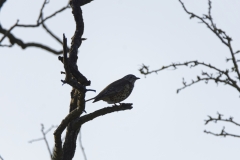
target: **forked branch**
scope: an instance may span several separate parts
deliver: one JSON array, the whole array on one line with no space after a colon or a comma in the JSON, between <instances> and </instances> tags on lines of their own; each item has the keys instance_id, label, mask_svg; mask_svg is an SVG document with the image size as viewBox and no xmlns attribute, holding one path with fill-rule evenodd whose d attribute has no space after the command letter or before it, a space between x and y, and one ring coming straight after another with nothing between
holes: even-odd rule
<instances>
[{"instance_id":1,"label":"forked branch","mask_svg":"<svg viewBox=\"0 0 240 160\"><path fill-rule=\"evenodd\" d=\"M62 12L68 8L69 8L69 5L66 6L61 8L45 18L43 16L43 11L45 7L49 2L48 0L44 0L42 7L41 7L39 15L36 21L38 22L35 24L19 24L19 20L18 22L8 29L3 28L1 24L0 27L0 33L4 34L3 35L3 36L0 40L0 47L11 47L15 45L15 44L19 45L22 49L25 49L31 47L39 48L54 54L58 55L63 53L63 51L58 51L45 44L43 44L35 42L27 43L25 42L21 39L16 36L12 33L10 32L14 29L20 27L27 27L25 28L34 27L39 27L41 24L47 32L51 36L57 41L62 44L61 40L48 29L44 23L52 18L56 15ZM11 44L2 44L2 41L7 37L10 43ZM6 1L1 1L0 4L1 5Z\"/></svg>"},{"instance_id":2,"label":"forked branch","mask_svg":"<svg viewBox=\"0 0 240 160\"><path fill-rule=\"evenodd\" d=\"M141 68L139 70L141 74L145 75L145 76L153 73L157 73L164 70L171 69L175 70L176 69L181 66L186 66L190 68L196 67L197 66L201 66L208 69L213 72L204 71L193 80L191 81L193 82L188 83L183 79L183 87L177 89L177 93L182 90L193 85L203 81L203 82L207 83L210 81L212 81L218 84L218 83L222 83L223 84L228 85L234 88L239 92L240 92L240 87L237 82L240 82L240 77L239 70L237 62L239 62L235 56L240 52L239 50L235 52L233 51L231 41L232 43L232 38L229 37L225 31L217 27L213 20L211 13L212 6L210 0L208 0L208 13L203 15L202 17L195 14L187 10L184 4L181 0L179 0L185 12L190 15L190 19L196 18L196 19L200 20L200 22L206 25L208 29L209 29L220 39L222 43L228 47L230 52L231 58L227 58L226 61L232 61L233 66L229 69L222 70L218 67L204 62L193 61L189 61L181 63L173 63L169 65L163 66L159 69L153 70L149 70L149 66L147 66L143 64Z\"/></svg>"},{"instance_id":3,"label":"forked branch","mask_svg":"<svg viewBox=\"0 0 240 160\"><path fill-rule=\"evenodd\" d=\"M217 123L218 122L224 122L230 124L236 125L236 126L240 127L240 123L237 122L233 120L233 117L225 118L223 118L223 115L219 113L217 113L217 117L215 118L214 118L210 116L209 115L207 120L205 120L205 125L209 124L211 122ZM209 134L216 136L220 136L225 137L229 136L232 137L240 138L240 135L232 134L225 131L225 127L224 126L220 133L212 133L214 132L204 130L204 133Z\"/></svg>"}]
</instances>

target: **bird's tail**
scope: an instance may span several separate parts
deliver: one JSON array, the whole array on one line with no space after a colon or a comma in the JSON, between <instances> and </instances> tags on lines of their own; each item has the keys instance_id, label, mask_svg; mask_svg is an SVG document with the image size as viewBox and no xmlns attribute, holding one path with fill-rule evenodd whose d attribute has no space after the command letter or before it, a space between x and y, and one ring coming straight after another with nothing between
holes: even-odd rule
<instances>
[{"instance_id":1,"label":"bird's tail","mask_svg":"<svg viewBox=\"0 0 240 160\"><path fill-rule=\"evenodd\" d=\"M90 99L89 99L85 101L85 102L95 99L95 97Z\"/></svg>"}]
</instances>

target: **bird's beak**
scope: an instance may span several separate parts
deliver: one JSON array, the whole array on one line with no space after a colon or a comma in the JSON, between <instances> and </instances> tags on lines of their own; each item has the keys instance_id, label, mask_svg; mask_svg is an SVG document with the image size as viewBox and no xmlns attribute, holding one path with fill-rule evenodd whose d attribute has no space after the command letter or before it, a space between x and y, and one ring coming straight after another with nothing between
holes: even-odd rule
<instances>
[{"instance_id":1,"label":"bird's beak","mask_svg":"<svg viewBox=\"0 0 240 160\"><path fill-rule=\"evenodd\" d=\"M136 81L137 80L141 78L136 77Z\"/></svg>"}]
</instances>

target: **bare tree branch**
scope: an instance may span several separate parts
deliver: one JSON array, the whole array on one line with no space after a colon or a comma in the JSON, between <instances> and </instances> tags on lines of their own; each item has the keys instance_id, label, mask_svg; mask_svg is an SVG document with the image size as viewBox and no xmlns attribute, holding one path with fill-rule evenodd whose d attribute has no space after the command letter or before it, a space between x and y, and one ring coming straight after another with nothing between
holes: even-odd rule
<instances>
[{"instance_id":1,"label":"bare tree branch","mask_svg":"<svg viewBox=\"0 0 240 160\"><path fill-rule=\"evenodd\" d=\"M110 113L123 110L132 109L132 104L122 104L119 106L115 106L104 108L94 112L87 115L81 116L81 115L85 110L85 93L88 91L94 91L92 90L87 90L86 86L90 85L90 83L84 75L79 72L77 64L78 54L78 49L81 45L83 39L82 37L84 29L84 26L82 14L81 5L91 2L91 0L89 1L70 0L70 4L72 8L72 12L76 23L76 29L74 34L69 52L69 58L67 52L67 40L63 33L63 57L59 56L59 60L63 63L65 72L60 72L65 74L65 80L62 80L63 83L67 83L73 87L71 94L70 112L62 121L58 128L54 131L55 142L55 146L52 159L55 160L71 160L74 156L76 148L76 144L77 136L78 135L82 125L87 122L97 117ZM61 134L66 129L67 129L66 134L65 141L62 147ZM84 154L84 158L87 159L85 154L84 149L81 144L82 150ZM81 142L81 136L79 140Z\"/></svg>"},{"instance_id":2,"label":"bare tree branch","mask_svg":"<svg viewBox=\"0 0 240 160\"><path fill-rule=\"evenodd\" d=\"M73 89L71 93L71 94L70 113L63 119L61 123L55 131L54 133L55 145L53 155L53 160L62 160L66 155L70 156L70 160L74 155L75 151L75 145L74 140L72 141L68 140L72 138L77 138L75 137L78 133L78 129L76 130L71 130L69 127L68 129L64 144L65 145L66 143L70 145L70 146L69 149L73 151L69 151L68 148L63 149L62 144L61 136L63 132L66 128L71 122L72 121L81 115L85 108L85 103L84 98L85 96L84 91L81 95L77 89ZM64 153L67 151L66 150L70 152L68 155L68 153ZM72 147L71 145L72 143L73 145Z\"/></svg>"},{"instance_id":3,"label":"bare tree branch","mask_svg":"<svg viewBox=\"0 0 240 160\"><path fill-rule=\"evenodd\" d=\"M1 45L0 43L0 47L8 47L10 48L14 45Z\"/></svg>"},{"instance_id":4,"label":"bare tree branch","mask_svg":"<svg viewBox=\"0 0 240 160\"><path fill-rule=\"evenodd\" d=\"M69 7L68 3L65 7L63 7L60 9L56 11L50 15L45 18L41 18L43 17L43 10L46 4L50 3L49 2L48 0L44 0L44 2L40 10L40 12L39 16L37 20L37 23L35 24L27 24L29 25L23 24L17 24L17 27L37 27L41 25L41 24L45 22L49 19L53 17L59 13L60 13L65 10L69 8Z\"/></svg>"},{"instance_id":5,"label":"bare tree branch","mask_svg":"<svg viewBox=\"0 0 240 160\"><path fill-rule=\"evenodd\" d=\"M84 26L81 7L81 1L75 0L71 0L70 4L72 8L72 12L76 23L76 30L74 35L72 39L72 41L69 53L69 59L67 56L67 50L66 39L67 38L63 37L63 47L64 49L63 60L65 71L66 76L64 81L61 82L67 83L72 86L74 87L74 88L71 93L72 101L71 99L70 108L70 116L73 112L76 113L77 117L71 117L70 120L72 121L68 121L64 124L62 123L60 124L64 126L68 125L66 135L65 141L63 147L58 149L56 148L56 152L54 151L56 153L60 153L60 156L54 154L53 157L54 160L62 159L63 160L69 160L73 158L75 153L77 136L81 127L80 125L78 128L73 128L72 125L75 119L81 115L85 109L85 94L87 90L86 90L85 86L90 85L90 81L88 81L86 77L81 74L78 69L77 63L78 55L77 57L78 52L78 48L79 48L82 42L82 37L84 29ZM55 137L61 135L61 132L57 132L57 129L55 133ZM57 146L61 147L60 145ZM59 60L61 59L60 57Z\"/></svg>"},{"instance_id":6,"label":"bare tree branch","mask_svg":"<svg viewBox=\"0 0 240 160\"><path fill-rule=\"evenodd\" d=\"M39 17L38 15L37 23L33 25L19 24L18 22L8 30L4 29L0 24L0 33L4 34L3 35L2 39L0 41L0 47L11 47L15 44L19 45L22 49L25 49L29 47L34 47L43 49L54 54L58 55L63 53L63 51L57 51L46 45L38 43L33 42L29 43L24 43L23 41L12 34L10 32L13 28L20 27L37 27L41 25L42 24L44 29L56 40L61 44L62 44L61 40L56 36L47 28L45 24L42 23L46 22L49 19L53 17L59 13L69 8L69 5L66 6L56 11L52 14L48 16L45 18L43 18L43 12L44 8L49 2L48 0L44 0L43 4L40 10ZM5 37L6 38L6 37L9 39L10 43L9 45L5 44L6 45L1 44L1 43ZM1 6L1 3L5 3L2 1L0 3Z\"/></svg>"},{"instance_id":7,"label":"bare tree branch","mask_svg":"<svg viewBox=\"0 0 240 160\"><path fill-rule=\"evenodd\" d=\"M216 25L213 21L213 19L211 15L211 11L212 7L211 4L211 0L208 0L209 7L208 10L208 15L203 15L203 17L201 17L193 13L188 11L185 6L183 2L180 0L179 1L181 4L186 13L188 13L190 16L190 18L196 18L198 19L208 27L221 41L224 44L228 47L231 54L232 60L235 70L236 68L237 77L238 75L238 80L240 80L240 74L237 62L236 63L236 58L235 58L231 43L232 39L231 37L226 34L226 32L219 28L218 29ZM206 20L210 21L210 25L207 21Z\"/></svg>"},{"instance_id":8,"label":"bare tree branch","mask_svg":"<svg viewBox=\"0 0 240 160\"><path fill-rule=\"evenodd\" d=\"M60 160L61 158L61 156L58 157L58 155L64 155L61 150L63 150L61 146L61 134L68 124L72 121L72 124L70 125L67 133L69 133L69 129L73 135L71 136L74 136L69 138L71 139L76 137L74 135L78 134L79 131L82 125L83 124L100 116L102 116L106 114L118 111L120 111L132 109L132 104L122 104L119 106L115 106L115 105L111 107L107 107L94 112L80 117L75 120L74 120L77 115L79 115L81 110L79 109L80 107L77 108L70 112L70 113L62 122L59 126L54 133L55 139L55 147L53 157L54 160L59 158ZM75 139L71 140L72 141L69 140L64 143L68 142L64 148L65 151L70 152L70 154L65 153L67 156L67 158L72 158L74 154L75 150L75 145L72 144ZM72 148L72 146L74 150L69 151L66 147ZM57 146L61 147L57 149L56 146ZM71 147L68 146L70 145Z\"/></svg>"},{"instance_id":9,"label":"bare tree branch","mask_svg":"<svg viewBox=\"0 0 240 160\"><path fill-rule=\"evenodd\" d=\"M49 30L44 22L44 20L43 16L42 11L44 7L45 3L44 4L42 8L37 22L39 23L41 22L39 22L41 18L42 23L41 23L43 27L46 31L47 33L51 35L54 39L62 45L63 45L63 43L60 38L59 38L55 35L54 35L52 31Z\"/></svg>"},{"instance_id":10,"label":"bare tree branch","mask_svg":"<svg viewBox=\"0 0 240 160\"><path fill-rule=\"evenodd\" d=\"M54 133L55 141L55 146L53 154L53 159L56 160L68 160L72 159L75 153L77 136L81 127L84 123L93 119L100 116L117 111L125 110L128 109L132 109L132 104L123 104L119 106L108 107L94 112L84 116L79 117L83 112L85 109L85 93L87 90L85 89L85 85L80 85L82 84L81 80L79 84L77 80L76 83L80 86L78 89L78 86L73 86L74 88L71 93L71 97L72 99L70 105L70 113L63 119L61 123L55 131ZM74 80L72 72L70 67L70 63L74 63L76 62L74 58L74 57L77 58L77 55L74 55L72 61L68 59L66 46L67 42L65 37L63 34L63 48L64 52L63 57L61 60L63 62L65 70L65 74L66 76L64 82L69 84L72 85L72 80ZM63 147L62 146L61 136L62 132L66 129L67 126L67 132L65 140ZM70 51L70 56L71 58L71 51L73 52L76 50L71 48L75 48L73 45L78 45L81 43L77 42L76 43L72 42L72 44ZM73 10L76 9L80 9L80 7L75 7L78 5L74 4L77 5L73 7ZM75 37L78 33L79 35L79 30L75 32ZM79 13L73 11L73 15L74 13L78 14ZM76 21L80 20L76 17ZM76 40L73 37L72 41ZM76 0L75 3L79 3ZM72 53L73 54L77 54L77 51L76 53Z\"/></svg>"},{"instance_id":11,"label":"bare tree branch","mask_svg":"<svg viewBox=\"0 0 240 160\"><path fill-rule=\"evenodd\" d=\"M210 116L209 115L207 120L205 120L205 125L206 125L211 122L217 123L218 122L225 122L236 125L236 126L240 126L240 123L237 123L237 122L233 120L233 117L225 118L227 119L223 118L223 115L219 113L216 114L218 115L217 118L214 118ZM222 131L219 133L212 133L214 132L204 130L204 133L211 134L215 136L220 136L225 137L229 136L233 137L240 138L240 135L232 134L225 131L225 127L223 127Z\"/></svg>"},{"instance_id":12,"label":"bare tree branch","mask_svg":"<svg viewBox=\"0 0 240 160\"><path fill-rule=\"evenodd\" d=\"M81 108L76 108L70 112L62 121L61 123L55 131L54 134L56 136L60 135L64 131L71 120L79 116L79 114L80 114L82 113L80 109ZM72 98L76 98L74 99L78 98L78 95L72 95ZM76 93L75 89L74 91L71 92L74 92L75 91Z\"/></svg>"},{"instance_id":13,"label":"bare tree branch","mask_svg":"<svg viewBox=\"0 0 240 160\"><path fill-rule=\"evenodd\" d=\"M6 1L7 0L0 0L0 9L1 9L3 5Z\"/></svg>"},{"instance_id":14,"label":"bare tree branch","mask_svg":"<svg viewBox=\"0 0 240 160\"><path fill-rule=\"evenodd\" d=\"M41 138L30 140L29 143L32 143L38 141L44 140L48 151L50 156L50 159L52 159L52 153L50 148L46 137L47 133L51 131L52 129L58 127L56 126L51 126L48 130L44 131L44 126L45 125L41 124L41 130L43 137Z\"/></svg>"},{"instance_id":15,"label":"bare tree branch","mask_svg":"<svg viewBox=\"0 0 240 160\"><path fill-rule=\"evenodd\" d=\"M209 115L207 120L205 120L205 124L206 126L209 122L213 122L218 123L216 122L221 121L231 123L237 126L240 126L240 123L235 122L233 119L233 117L230 117L225 119L221 118L224 116L222 114L218 113L217 112L218 117L216 118L214 118L210 116Z\"/></svg>"},{"instance_id":16,"label":"bare tree branch","mask_svg":"<svg viewBox=\"0 0 240 160\"><path fill-rule=\"evenodd\" d=\"M240 135L237 135L229 133L225 131L225 127L224 126L222 130L220 134L219 132L219 134L204 130L204 133L209 134L216 136L227 137L228 136L238 138L240 138Z\"/></svg>"},{"instance_id":17,"label":"bare tree branch","mask_svg":"<svg viewBox=\"0 0 240 160\"><path fill-rule=\"evenodd\" d=\"M43 21L43 10L46 4L48 4L50 1L51 0L47 1L49 0L44 0L43 4L40 10L39 16L37 20L37 22L38 24L41 18Z\"/></svg>"},{"instance_id":18,"label":"bare tree branch","mask_svg":"<svg viewBox=\"0 0 240 160\"><path fill-rule=\"evenodd\" d=\"M48 33L58 42L62 45L63 45L63 42L55 35L54 35L52 31L51 32L43 22L42 24L43 28L45 29L47 33Z\"/></svg>"},{"instance_id":19,"label":"bare tree branch","mask_svg":"<svg viewBox=\"0 0 240 160\"><path fill-rule=\"evenodd\" d=\"M6 34L6 38L7 36L9 40L11 44L12 45L1 45L4 46L11 47L15 44L17 44L23 49L25 49L29 47L33 47L40 48L55 54L58 55L64 53L61 51L57 51L45 45L38 43L25 43L20 39L17 38L7 30L1 27L1 24L0 27L0 33L4 34L5 36Z\"/></svg>"},{"instance_id":20,"label":"bare tree branch","mask_svg":"<svg viewBox=\"0 0 240 160\"><path fill-rule=\"evenodd\" d=\"M198 66L202 66L206 68L210 69L216 72L215 74L210 73L202 71L202 74L198 76L196 80L192 80L192 82L188 84L185 81L183 77L183 84L184 86L178 89L177 90L177 94L180 91L197 83L203 81L206 83L208 83L208 81L212 81L216 83L216 84L221 83L228 85L238 90L239 93L240 91L240 87L238 86L236 81L230 77L229 73L230 71L228 70L224 71L210 64L206 64L206 63L195 60L196 61L190 61L182 63L173 63L169 65L163 67L157 70L155 70L149 71L149 67L143 64L143 66L138 70L142 73L141 74L147 75L153 73L158 73L158 72L163 70L170 69L176 70L178 66L185 66L191 68L197 67ZM232 70L231 72L233 72Z\"/></svg>"},{"instance_id":21,"label":"bare tree branch","mask_svg":"<svg viewBox=\"0 0 240 160\"><path fill-rule=\"evenodd\" d=\"M0 160L4 160L1 156L0 154ZM1 9L1 5L0 7ZM0 0L0 1L1 1L2 0Z\"/></svg>"},{"instance_id":22,"label":"bare tree branch","mask_svg":"<svg viewBox=\"0 0 240 160\"><path fill-rule=\"evenodd\" d=\"M30 25L22 24L17 24L17 27L37 27L41 25L41 24L45 22L49 19L53 17L59 13L60 13L65 10L71 7L69 7L69 3L64 7L63 7L60 9L56 11L50 15L45 18L42 18L43 14L44 7L49 3L49 0L44 0L42 7L41 7L39 16L37 20L37 23L35 24L28 24ZM82 1L80 6L82 6L94 0L84 0L83 3Z\"/></svg>"},{"instance_id":23,"label":"bare tree branch","mask_svg":"<svg viewBox=\"0 0 240 160\"><path fill-rule=\"evenodd\" d=\"M32 143L38 141L44 140L44 138L37 138L39 139L34 139L29 141L29 143Z\"/></svg>"},{"instance_id":24,"label":"bare tree branch","mask_svg":"<svg viewBox=\"0 0 240 160\"><path fill-rule=\"evenodd\" d=\"M79 132L79 138L78 136L79 142L79 144L84 158L84 160L87 160L86 153L85 155L85 150L83 146L82 142L81 129Z\"/></svg>"},{"instance_id":25,"label":"bare tree branch","mask_svg":"<svg viewBox=\"0 0 240 160\"><path fill-rule=\"evenodd\" d=\"M131 110L133 107L132 108L132 103L121 103L121 105L114 105L110 107L106 107L98 110L92 113L79 117L76 121L74 125L74 127L78 127L89 121L90 121L98 117L114 112L127 110Z\"/></svg>"},{"instance_id":26,"label":"bare tree branch","mask_svg":"<svg viewBox=\"0 0 240 160\"><path fill-rule=\"evenodd\" d=\"M1 43L4 39L4 38L8 36L8 35L14 28L14 26L15 28L19 21L18 19L17 22L4 34L0 41L0 45Z\"/></svg>"},{"instance_id":27,"label":"bare tree branch","mask_svg":"<svg viewBox=\"0 0 240 160\"><path fill-rule=\"evenodd\" d=\"M212 18L211 13L212 6L210 0L208 0L208 4L209 6L207 15L205 14L201 17L187 10L184 4L181 0L179 0L185 12L190 15L190 19L195 18L196 18L201 21L201 23L205 24L221 41L224 44L228 47L231 55L231 58L227 58L227 62L231 60L233 62L233 66L229 72L229 69L223 70L222 70L215 66L204 62L193 61L189 61L182 63L173 63L156 70L149 71L149 67L143 64L141 68L139 69L140 73L146 76L146 75L154 73L157 73L163 70L170 69L177 69L177 67L182 66L189 66L190 64L190 68L198 66L202 66L214 71L218 73L211 73L202 71L202 74L197 76L196 80L192 80L192 82L190 83L186 83L183 77L183 84L184 86L178 89L177 88L177 93L182 90L195 84L203 81L208 84L208 81L212 81L218 84L218 83L222 83L230 86L234 88L239 92L240 92L240 86L236 83L240 81L240 76L237 62L240 61L235 58L236 54L240 52L239 50L235 52L234 53L231 44L232 39L226 34L226 32L218 28L217 27ZM236 75L237 76L233 75L234 78L231 77L229 73L236 74Z\"/></svg>"},{"instance_id":28,"label":"bare tree branch","mask_svg":"<svg viewBox=\"0 0 240 160\"><path fill-rule=\"evenodd\" d=\"M80 0L79 4L77 5L81 6L85 5L93 1L94 0ZM69 4L71 5L72 1L73 0L69 0Z\"/></svg>"},{"instance_id":29,"label":"bare tree branch","mask_svg":"<svg viewBox=\"0 0 240 160\"><path fill-rule=\"evenodd\" d=\"M179 0L185 12L190 15L190 19L196 18L202 23L206 25L208 29L210 29L227 48L229 49L231 57L226 59L226 62L232 61L232 65L231 69L226 69L224 70L220 69L214 65L209 64L204 62L198 62L197 60L193 61L189 61L182 63L173 63L166 66L162 66L162 68L154 70L149 70L149 66L144 65L139 69L140 73L146 76L153 73L157 73L164 70L170 69L175 70L179 67L184 66L192 68L199 66L207 69L211 71L204 71L189 83L187 83L183 77L182 85L184 86L178 89L177 88L177 93L184 89L200 82L204 82L207 84L210 80L217 84L221 83L232 87L236 89L240 94L240 86L237 84L240 80L240 75L238 65L237 63L240 62L235 56L240 53L240 49L234 52L232 48L232 39L226 32L221 29L214 23L211 11L212 9L212 4L211 0L208 0L208 13L203 15L202 17L195 14L187 10L183 2ZM207 116L210 118L205 121L206 126L209 122L213 122L217 123L219 121L230 123L240 127L240 123L233 121L233 116L228 119L223 119L221 114L218 113L218 118L212 118L211 116ZM217 136L221 136L225 137L228 136L240 138L240 135L231 134L225 131L225 126L219 134L204 130L205 133L210 134Z\"/></svg>"}]
</instances>

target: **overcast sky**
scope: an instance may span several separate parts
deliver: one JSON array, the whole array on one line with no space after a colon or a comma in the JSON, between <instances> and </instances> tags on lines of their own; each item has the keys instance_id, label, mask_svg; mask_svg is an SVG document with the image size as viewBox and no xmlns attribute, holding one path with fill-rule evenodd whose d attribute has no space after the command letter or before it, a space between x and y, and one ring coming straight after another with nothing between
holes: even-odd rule
<instances>
[{"instance_id":1,"label":"overcast sky","mask_svg":"<svg viewBox=\"0 0 240 160\"><path fill-rule=\"evenodd\" d=\"M82 8L85 25L85 31L83 37L88 39L80 47L78 63L79 69L93 84L87 88L97 89L97 93L87 93L86 98L92 98L110 83L128 74L133 74L141 78L135 83L135 87L130 97L123 102L133 103L133 109L126 111L109 114L98 118L85 124L82 128L82 139L88 160L128 160L132 159L145 160L204 160L216 159L221 160L239 160L240 139L230 137L226 138L217 137L203 133L205 129L219 134L223 126L231 133L240 134L240 128L222 123L203 125L207 115L216 116L218 111L226 117L232 116L240 123L239 93L235 89L222 85L200 83L177 94L176 89L181 87L183 76L188 81L200 74L203 68L193 69L184 68L174 71L170 70L150 75L145 78L138 71L142 63L149 65L151 69L156 69L174 62L184 62L188 60L197 60L212 64L222 69L231 66L224 61L230 54L228 50L207 27L195 20L190 20L177 0L154 0L148 1L130 0L96 0ZM40 49L30 48L23 50L16 45L11 48L0 48L0 74L1 78L0 89L0 155L6 160L21 160L50 159L44 142L27 143L32 139L41 138L41 122L45 125L46 129L53 125L58 125L68 113L71 87L63 84L59 81L65 77L59 73L64 70L62 64L58 61L57 56ZM234 0L214 0L212 13L217 26L227 32L229 36L233 38L233 51L240 50L240 37L240 1ZM19 19L21 24L35 24L43 0L20 0L22 1L8 0L1 10L0 21L3 28L10 28ZM68 40L69 45L75 29L75 24L70 9L50 20L46 23L51 30L61 38L64 32ZM40 28L15 28L12 33L26 42L41 42L59 50L63 48L55 41ZM183 0L188 10L200 15L207 13L208 5L208 0ZM45 17L66 4L67 0L52 0L46 7L44 11ZM88 102L85 110L89 113L109 105L103 101L95 103ZM78 143L74 160L83 159ZM51 147L54 145L52 131L47 136ZM7 44L8 40L3 41Z\"/></svg>"}]
</instances>

